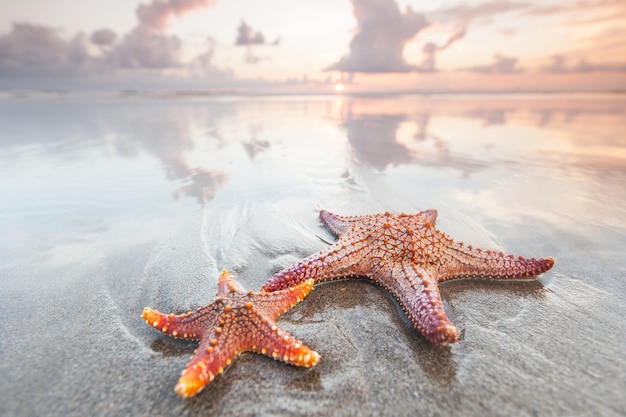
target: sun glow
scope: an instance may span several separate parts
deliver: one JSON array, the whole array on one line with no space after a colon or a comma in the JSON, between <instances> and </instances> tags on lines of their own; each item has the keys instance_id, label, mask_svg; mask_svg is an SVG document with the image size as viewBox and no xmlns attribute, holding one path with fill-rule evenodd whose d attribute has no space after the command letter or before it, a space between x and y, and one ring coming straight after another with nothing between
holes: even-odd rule
<instances>
[{"instance_id":1,"label":"sun glow","mask_svg":"<svg viewBox=\"0 0 626 417\"><path fill-rule=\"evenodd\" d=\"M345 88L344 84L338 83L339 84L335 84L334 89L338 92L342 92L344 89Z\"/></svg>"}]
</instances>

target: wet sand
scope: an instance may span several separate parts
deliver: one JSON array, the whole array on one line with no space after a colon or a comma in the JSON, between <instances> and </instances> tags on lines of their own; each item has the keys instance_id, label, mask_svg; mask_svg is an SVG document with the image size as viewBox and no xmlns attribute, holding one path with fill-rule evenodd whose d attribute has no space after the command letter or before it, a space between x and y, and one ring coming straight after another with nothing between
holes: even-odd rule
<instances>
[{"instance_id":1,"label":"wet sand","mask_svg":"<svg viewBox=\"0 0 626 417\"><path fill-rule=\"evenodd\" d=\"M577 96L391 97L351 97L121 98L3 98L0 102L0 234L0 334L0 415L173 415L492 415L617 416L626 414L625 268L622 254L626 239L626 144L622 134L626 121L624 96ZM438 227L455 238L477 246L532 257L553 256L557 265L534 282L455 281L440 286L446 311L462 334L458 344L435 346L419 335L387 292L365 280L355 279L321 284L300 304L279 319L280 325L323 356L313 369L296 368L259 355L243 354L198 396L184 401L172 389L197 344L161 336L139 317L144 306L180 313L213 301L220 269L227 268L246 289L257 290L272 274L335 240L317 219L321 207L342 214L439 210Z\"/></svg>"}]
</instances>

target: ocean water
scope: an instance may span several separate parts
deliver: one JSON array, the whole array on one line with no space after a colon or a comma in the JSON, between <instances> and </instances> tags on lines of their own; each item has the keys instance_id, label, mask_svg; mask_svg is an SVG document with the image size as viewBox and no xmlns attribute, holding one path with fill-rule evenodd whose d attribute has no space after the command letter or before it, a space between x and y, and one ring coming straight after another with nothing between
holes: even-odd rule
<instances>
[{"instance_id":1,"label":"ocean water","mask_svg":"<svg viewBox=\"0 0 626 417\"><path fill-rule=\"evenodd\" d=\"M626 226L626 95L340 95L312 96L74 95L32 94L0 97L0 376L0 415L186 415L204 412L225 415L487 415L623 415L626 411L625 261ZM317 219L321 208L340 214L439 210L437 226L454 238L476 246L532 257L554 257L556 266L531 283L452 282L441 286L446 310L462 335L454 346L432 346L420 336L387 293L365 281L353 280L319 285L307 299L280 319L280 324L322 355L322 362L310 370L297 369L254 354L244 354L198 396L187 402L173 394L174 384L196 345L160 336L139 318L144 306L179 312L212 302L220 269L227 268L246 289L257 290L272 274L335 240Z\"/></svg>"}]
</instances>

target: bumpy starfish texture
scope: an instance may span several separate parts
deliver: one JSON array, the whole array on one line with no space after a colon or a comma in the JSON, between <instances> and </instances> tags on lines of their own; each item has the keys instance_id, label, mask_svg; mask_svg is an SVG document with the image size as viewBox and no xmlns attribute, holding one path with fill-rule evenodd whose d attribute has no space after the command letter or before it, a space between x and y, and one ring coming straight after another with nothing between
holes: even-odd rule
<instances>
[{"instance_id":1,"label":"bumpy starfish texture","mask_svg":"<svg viewBox=\"0 0 626 417\"><path fill-rule=\"evenodd\" d=\"M367 277L377 282L396 298L412 322L429 341L443 343L455 343L458 339L458 331L445 314L437 283L457 278L529 279L550 269L554 264L553 258L529 259L492 251L474 248L455 241L434 227L437 210L428 210L409 215L376 214L357 216L341 216L322 210L319 215L324 224L340 238L336 243L277 273L262 287L261 291L274 291L284 289L310 278L316 282L345 277Z\"/></svg>"},{"instance_id":2,"label":"bumpy starfish texture","mask_svg":"<svg viewBox=\"0 0 626 417\"><path fill-rule=\"evenodd\" d=\"M183 372L174 390L182 397L189 397L198 393L230 364L233 359L243 352L248 351L256 352L287 363L299 366L310 367L316 364L320 358L318 353L308 348L277 325L275 320L302 300L313 289L314 281L309 279L287 289L270 293L244 292L234 279L224 269L218 283L218 297L209 305L181 315L165 314L148 308L144 309L142 316L149 325L170 336L201 341L198 348Z\"/></svg>"}]
</instances>

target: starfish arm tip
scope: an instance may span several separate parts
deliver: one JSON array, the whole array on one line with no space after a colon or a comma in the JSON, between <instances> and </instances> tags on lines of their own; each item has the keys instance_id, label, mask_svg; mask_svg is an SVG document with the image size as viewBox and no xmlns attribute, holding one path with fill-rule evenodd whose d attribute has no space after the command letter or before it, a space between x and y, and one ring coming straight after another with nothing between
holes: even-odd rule
<instances>
[{"instance_id":1,"label":"starfish arm tip","mask_svg":"<svg viewBox=\"0 0 626 417\"><path fill-rule=\"evenodd\" d=\"M554 266L555 262L551 256L546 258L541 258L537 260L533 259L529 261L527 259L526 262L529 262L530 271L535 280L539 275L544 273L550 270Z\"/></svg>"},{"instance_id":2,"label":"starfish arm tip","mask_svg":"<svg viewBox=\"0 0 626 417\"><path fill-rule=\"evenodd\" d=\"M458 337L459 333L455 326L451 324L449 324L444 326L444 329L439 333L441 334L444 341L444 343L454 343L458 342Z\"/></svg>"},{"instance_id":3,"label":"starfish arm tip","mask_svg":"<svg viewBox=\"0 0 626 417\"><path fill-rule=\"evenodd\" d=\"M432 342L436 343L445 344L454 343L458 342L458 338L459 332L453 324L444 324L424 333L427 339Z\"/></svg>"},{"instance_id":4,"label":"starfish arm tip","mask_svg":"<svg viewBox=\"0 0 626 417\"><path fill-rule=\"evenodd\" d=\"M317 365L316 364L320 362L321 356L321 355L315 351L312 350L311 353L311 359L308 365L305 366L310 367Z\"/></svg>"},{"instance_id":5,"label":"starfish arm tip","mask_svg":"<svg viewBox=\"0 0 626 417\"><path fill-rule=\"evenodd\" d=\"M342 216L332 213L326 210L320 210L320 219L327 227L332 233L338 236L342 235L351 229L356 219L350 217Z\"/></svg>"},{"instance_id":6,"label":"starfish arm tip","mask_svg":"<svg viewBox=\"0 0 626 417\"><path fill-rule=\"evenodd\" d=\"M298 366L309 368L314 366L321 360L321 355L315 351L305 346L303 346L302 350L298 356L293 360L285 361L292 364Z\"/></svg>"},{"instance_id":7,"label":"starfish arm tip","mask_svg":"<svg viewBox=\"0 0 626 417\"><path fill-rule=\"evenodd\" d=\"M145 307L141 315L142 318L150 325L157 328L160 323L160 320L165 316L164 314L152 309L148 307Z\"/></svg>"},{"instance_id":8,"label":"starfish arm tip","mask_svg":"<svg viewBox=\"0 0 626 417\"><path fill-rule=\"evenodd\" d=\"M177 394L181 397L185 398L189 398L199 393L213 377L211 377L209 381L203 382L196 378L190 378L187 374L183 374L174 389Z\"/></svg>"}]
</instances>

